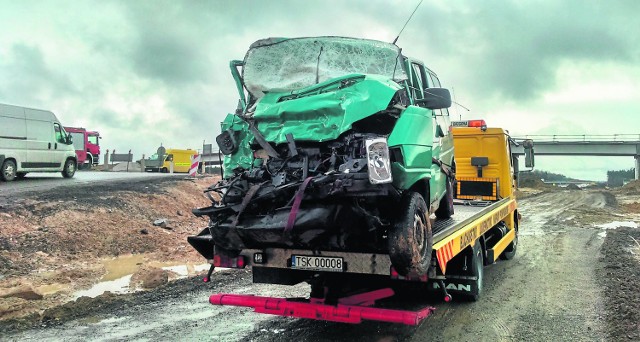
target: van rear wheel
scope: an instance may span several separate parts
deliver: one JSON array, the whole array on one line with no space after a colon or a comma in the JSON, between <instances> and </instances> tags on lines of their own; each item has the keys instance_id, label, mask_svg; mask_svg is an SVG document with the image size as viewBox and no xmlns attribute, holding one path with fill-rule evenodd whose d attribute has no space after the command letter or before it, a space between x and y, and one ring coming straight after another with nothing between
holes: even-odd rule
<instances>
[{"instance_id":1,"label":"van rear wheel","mask_svg":"<svg viewBox=\"0 0 640 342\"><path fill-rule=\"evenodd\" d=\"M5 160L0 171L0 179L1 179L5 181L12 181L16 178L17 174L16 169L16 163L12 160Z\"/></svg>"},{"instance_id":2,"label":"van rear wheel","mask_svg":"<svg viewBox=\"0 0 640 342\"><path fill-rule=\"evenodd\" d=\"M61 172L64 178L71 178L74 176L76 169L76 162L72 159L68 159L65 163L64 167L62 172Z\"/></svg>"},{"instance_id":3,"label":"van rear wheel","mask_svg":"<svg viewBox=\"0 0 640 342\"><path fill-rule=\"evenodd\" d=\"M435 212L436 217L440 219L447 219L454 215L454 206L453 202L454 198L453 191L453 181L450 177L446 177L446 194L441 200L438 208Z\"/></svg>"}]
</instances>

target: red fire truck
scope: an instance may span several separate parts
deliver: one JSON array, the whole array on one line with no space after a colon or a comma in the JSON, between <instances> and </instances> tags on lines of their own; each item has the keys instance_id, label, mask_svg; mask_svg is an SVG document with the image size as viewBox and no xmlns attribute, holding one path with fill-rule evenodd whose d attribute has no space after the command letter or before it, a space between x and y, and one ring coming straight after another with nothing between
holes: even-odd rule
<instances>
[{"instance_id":1,"label":"red fire truck","mask_svg":"<svg viewBox=\"0 0 640 342\"><path fill-rule=\"evenodd\" d=\"M84 128L70 127L63 127L72 137L74 147L75 147L79 169L89 169L92 165L96 165L99 163L100 149L99 142L100 136L98 131L88 131Z\"/></svg>"}]
</instances>

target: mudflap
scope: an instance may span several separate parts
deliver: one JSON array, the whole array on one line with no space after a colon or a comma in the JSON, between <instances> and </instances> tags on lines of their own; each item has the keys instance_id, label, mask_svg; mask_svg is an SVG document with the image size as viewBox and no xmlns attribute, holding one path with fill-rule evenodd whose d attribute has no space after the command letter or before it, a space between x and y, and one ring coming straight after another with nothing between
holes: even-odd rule
<instances>
[{"instance_id":1,"label":"mudflap","mask_svg":"<svg viewBox=\"0 0 640 342\"><path fill-rule=\"evenodd\" d=\"M443 281L446 289L448 293L452 294L453 298L458 298L462 297L475 296L479 295L479 288L478 284L477 277L469 276L463 276L451 275L446 277ZM429 281L428 287L431 291L436 292L442 292L441 287L437 281Z\"/></svg>"}]
</instances>

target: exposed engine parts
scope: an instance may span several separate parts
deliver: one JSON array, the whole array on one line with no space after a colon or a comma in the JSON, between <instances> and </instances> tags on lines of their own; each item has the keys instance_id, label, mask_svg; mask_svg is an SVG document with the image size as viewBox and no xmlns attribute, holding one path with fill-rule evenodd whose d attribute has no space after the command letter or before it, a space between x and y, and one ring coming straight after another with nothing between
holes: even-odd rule
<instances>
[{"instance_id":1,"label":"exposed engine parts","mask_svg":"<svg viewBox=\"0 0 640 342\"><path fill-rule=\"evenodd\" d=\"M380 211L381 201L388 201L399 193L389 184L372 185L373 181L368 173L368 164L375 168L384 167L390 175L388 155L378 155L371 151L367 156L367 142L385 140L378 135L349 132L336 141L324 142L297 142L291 137L287 137L287 143L275 147L275 151L280 157L271 157L262 149L254 149L254 162L250 170L235 170L234 176L223 180L205 190L212 202L213 206L194 210L197 216L208 215L211 219L209 229L217 245L230 250L248 248L254 244L288 247L299 247L331 249L342 249L348 244L350 249L379 250L385 247L381 241L384 229L380 230L380 236L373 236L370 232L389 225L388 214ZM313 199L314 205L308 208L304 203ZM362 233L353 227L362 227Z\"/></svg>"}]
</instances>

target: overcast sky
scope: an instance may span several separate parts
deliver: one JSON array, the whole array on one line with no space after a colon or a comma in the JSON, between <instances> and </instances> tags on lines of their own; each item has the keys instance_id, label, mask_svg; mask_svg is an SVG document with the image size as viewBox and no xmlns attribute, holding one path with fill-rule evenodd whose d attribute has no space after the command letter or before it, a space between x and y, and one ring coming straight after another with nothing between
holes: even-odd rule
<instances>
[{"instance_id":1,"label":"overcast sky","mask_svg":"<svg viewBox=\"0 0 640 342\"><path fill-rule=\"evenodd\" d=\"M136 156L153 153L162 142L165 147L201 149L202 141L213 142L224 116L236 108L238 95L227 65L231 59L242 59L249 45L260 38L338 35L392 41L418 1L277 1L22 1L0 0L0 102L52 110L66 126L80 126L101 132L103 149L132 150ZM490 126L505 127L515 136L529 134L640 134L640 26L637 18L640 8L639 1L451 1L425 0L399 39L404 54L421 60L439 75L444 87L453 89L456 100L472 111L454 107L452 116L464 119L484 118ZM608 169L632 169L633 158L578 158L538 157L537 168L581 178L603 180Z\"/></svg>"}]
</instances>

